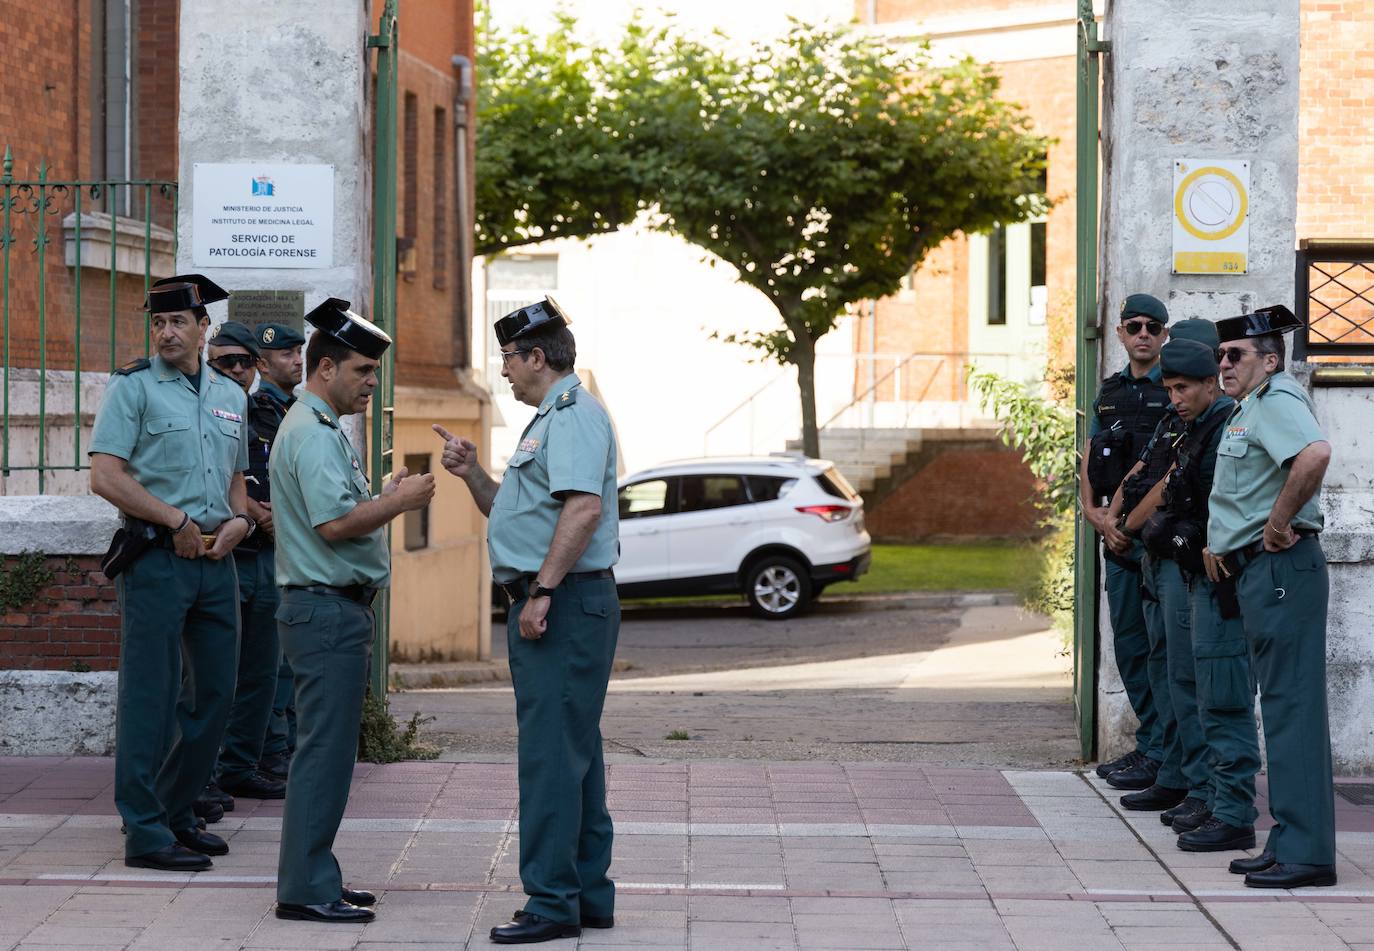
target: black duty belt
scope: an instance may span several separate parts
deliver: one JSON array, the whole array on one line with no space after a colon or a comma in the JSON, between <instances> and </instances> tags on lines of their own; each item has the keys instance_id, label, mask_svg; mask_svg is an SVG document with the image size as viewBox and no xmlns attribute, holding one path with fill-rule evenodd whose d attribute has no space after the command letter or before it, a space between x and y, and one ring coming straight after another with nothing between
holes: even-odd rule
<instances>
[{"instance_id":1,"label":"black duty belt","mask_svg":"<svg viewBox=\"0 0 1374 951\"><path fill-rule=\"evenodd\" d=\"M522 600L526 597L527 588L530 581L534 580L535 576L531 574L520 577L509 582L497 582L512 603ZM564 578L564 582L600 579L614 579L613 571L609 569L567 573Z\"/></svg>"},{"instance_id":2,"label":"black duty belt","mask_svg":"<svg viewBox=\"0 0 1374 951\"><path fill-rule=\"evenodd\" d=\"M288 590L299 590L324 595L344 598L367 606L371 605L380 589L376 587L360 584L345 586L335 586L320 584L310 585L291 585L283 586Z\"/></svg>"},{"instance_id":3,"label":"black duty belt","mask_svg":"<svg viewBox=\"0 0 1374 951\"><path fill-rule=\"evenodd\" d=\"M1265 552L1263 538L1235 551L1222 556L1221 562L1227 574L1233 577L1239 577L1248 565ZM1315 537L1320 533L1309 529L1295 529L1294 532L1300 539Z\"/></svg>"}]
</instances>

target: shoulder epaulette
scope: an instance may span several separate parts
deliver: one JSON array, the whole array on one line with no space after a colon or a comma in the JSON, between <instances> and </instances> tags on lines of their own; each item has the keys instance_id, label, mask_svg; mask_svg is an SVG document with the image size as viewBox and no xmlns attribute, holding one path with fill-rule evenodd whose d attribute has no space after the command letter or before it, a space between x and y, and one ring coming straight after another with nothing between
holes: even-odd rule
<instances>
[{"instance_id":1,"label":"shoulder epaulette","mask_svg":"<svg viewBox=\"0 0 1374 951\"><path fill-rule=\"evenodd\" d=\"M316 409L314 412L318 420L322 423L331 428L338 429L336 424L327 413Z\"/></svg>"},{"instance_id":2,"label":"shoulder epaulette","mask_svg":"<svg viewBox=\"0 0 1374 951\"><path fill-rule=\"evenodd\" d=\"M558 409L562 409L568 406L573 405L576 401L576 387L565 392L557 399L555 404Z\"/></svg>"},{"instance_id":3,"label":"shoulder epaulette","mask_svg":"<svg viewBox=\"0 0 1374 951\"><path fill-rule=\"evenodd\" d=\"M125 365L114 371L116 375L126 376L142 370L147 369L151 366L150 360L146 358L139 358Z\"/></svg>"}]
</instances>

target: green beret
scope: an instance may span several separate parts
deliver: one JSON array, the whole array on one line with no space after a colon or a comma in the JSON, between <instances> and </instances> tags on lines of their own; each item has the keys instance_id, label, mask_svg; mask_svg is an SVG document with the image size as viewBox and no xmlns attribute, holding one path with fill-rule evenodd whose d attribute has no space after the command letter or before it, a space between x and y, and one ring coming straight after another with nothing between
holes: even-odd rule
<instances>
[{"instance_id":1,"label":"green beret","mask_svg":"<svg viewBox=\"0 0 1374 951\"><path fill-rule=\"evenodd\" d=\"M258 326L256 330L258 344L262 349L277 350L287 349L306 343L303 335L288 325L279 323L263 323Z\"/></svg>"},{"instance_id":2,"label":"green beret","mask_svg":"<svg viewBox=\"0 0 1374 951\"><path fill-rule=\"evenodd\" d=\"M1186 377L1199 380L1217 376L1219 369L1215 348L1192 339L1178 339L1167 342L1161 350L1161 369L1163 377Z\"/></svg>"},{"instance_id":3,"label":"green beret","mask_svg":"<svg viewBox=\"0 0 1374 951\"><path fill-rule=\"evenodd\" d=\"M1210 320L1194 318L1181 321L1170 328L1170 340L1177 340L1184 339L1199 342L1214 349L1220 344L1218 326Z\"/></svg>"},{"instance_id":4,"label":"green beret","mask_svg":"<svg viewBox=\"0 0 1374 951\"><path fill-rule=\"evenodd\" d=\"M1156 298L1147 294L1132 294L1127 297L1121 306L1120 319L1124 321L1137 316L1155 320L1161 323L1168 324L1169 316L1164 304Z\"/></svg>"},{"instance_id":5,"label":"green beret","mask_svg":"<svg viewBox=\"0 0 1374 951\"><path fill-rule=\"evenodd\" d=\"M235 321L227 321L219 325L214 335L209 342L213 346L239 346L249 351L255 357L259 356L259 348L252 330L243 324Z\"/></svg>"}]
</instances>

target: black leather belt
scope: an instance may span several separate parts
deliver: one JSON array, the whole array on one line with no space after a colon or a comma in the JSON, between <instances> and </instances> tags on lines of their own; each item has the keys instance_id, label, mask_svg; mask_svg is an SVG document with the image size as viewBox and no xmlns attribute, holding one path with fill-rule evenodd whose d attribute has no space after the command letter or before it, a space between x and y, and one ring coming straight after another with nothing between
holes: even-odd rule
<instances>
[{"instance_id":1,"label":"black leather belt","mask_svg":"<svg viewBox=\"0 0 1374 951\"><path fill-rule=\"evenodd\" d=\"M1222 564L1228 574L1237 577L1242 574L1246 566L1265 552L1263 538L1221 557ZM1308 529L1294 529L1294 533L1300 538L1307 538L1316 537L1320 532Z\"/></svg>"},{"instance_id":2,"label":"black leather belt","mask_svg":"<svg viewBox=\"0 0 1374 951\"><path fill-rule=\"evenodd\" d=\"M531 574L513 580L509 582L497 582L512 603L523 600L526 595L528 584L535 576ZM613 571L609 569L567 573L559 586L568 581L576 581L600 579L614 579Z\"/></svg>"},{"instance_id":3,"label":"black leather belt","mask_svg":"<svg viewBox=\"0 0 1374 951\"><path fill-rule=\"evenodd\" d=\"M288 590L300 590L330 596L341 597L367 606L371 605L380 589L376 587L364 585L336 586L317 584L299 586L291 585L283 586Z\"/></svg>"}]
</instances>

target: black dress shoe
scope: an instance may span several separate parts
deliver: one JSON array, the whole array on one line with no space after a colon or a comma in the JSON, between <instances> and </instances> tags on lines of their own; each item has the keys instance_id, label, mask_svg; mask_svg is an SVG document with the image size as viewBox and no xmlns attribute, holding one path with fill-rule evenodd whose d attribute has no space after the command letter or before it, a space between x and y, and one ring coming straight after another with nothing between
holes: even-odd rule
<instances>
[{"instance_id":1,"label":"black dress shoe","mask_svg":"<svg viewBox=\"0 0 1374 951\"><path fill-rule=\"evenodd\" d=\"M1160 767L1160 763L1148 757L1142 756L1136 765L1113 772L1106 777L1106 782L1114 788L1126 790L1144 790L1153 786Z\"/></svg>"},{"instance_id":2,"label":"black dress shoe","mask_svg":"<svg viewBox=\"0 0 1374 951\"><path fill-rule=\"evenodd\" d=\"M1215 817L1211 817L1194 830L1180 834L1177 844L1181 850L1193 852L1206 852L1250 849L1254 847L1256 840L1253 826L1233 826Z\"/></svg>"},{"instance_id":3,"label":"black dress shoe","mask_svg":"<svg viewBox=\"0 0 1374 951\"><path fill-rule=\"evenodd\" d=\"M1143 754L1136 750L1133 750L1111 761L1102 763L1096 767L1095 772L1099 777L1104 779L1112 773L1137 765L1140 760L1145 758Z\"/></svg>"},{"instance_id":4,"label":"black dress shoe","mask_svg":"<svg viewBox=\"0 0 1374 951\"><path fill-rule=\"evenodd\" d=\"M233 812L235 808L235 799L227 793L213 781L207 784L200 797L201 800L217 803L225 813Z\"/></svg>"},{"instance_id":5,"label":"black dress shoe","mask_svg":"<svg viewBox=\"0 0 1374 951\"><path fill-rule=\"evenodd\" d=\"M1276 864L1276 859L1274 854L1270 849L1266 849L1258 855L1253 857L1232 860L1229 864L1228 869L1232 874L1246 874L1265 870Z\"/></svg>"},{"instance_id":6,"label":"black dress shoe","mask_svg":"<svg viewBox=\"0 0 1374 951\"><path fill-rule=\"evenodd\" d=\"M1183 815L1207 811L1205 801L1189 795L1181 804L1160 813L1160 820L1163 825L1171 826L1176 818Z\"/></svg>"},{"instance_id":7,"label":"black dress shoe","mask_svg":"<svg viewBox=\"0 0 1374 951\"><path fill-rule=\"evenodd\" d=\"M1190 832L1198 829L1212 817L1211 812L1201 800L1195 800L1190 798L1180 805L1180 809L1192 802L1197 802L1199 807L1177 814L1171 823L1171 827L1174 832L1180 834Z\"/></svg>"},{"instance_id":8,"label":"black dress shoe","mask_svg":"<svg viewBox=\"0 0 1374 951\"><path fill-rule=\"evenodd\" d=\"M217 823L224 817L224 808L217 803L203 798L198 798L193 802L192 807L194 815L208 823Z\"/></svg>"},{"instance_id":9,"label":"black dress shoe","mask_svg":"<svg viewBox=\"0 0 1374 951\"><path fill-rule=\"evenodd\" d=\"M174 834L181 845L193 851L206 855L223 855L228 854L229 848L226 841L218 836L198 829L174 830Z\"/></svg>"},{"instance_id":10,"label":"black dress shoe","mask_svg":"<svg viewBox=\"0 0 1374 951\"><path fill-rule=\"evenodd\" d=\"M290 754L283 753L264 756L258 761L258 772L272 778L283 780L287 779L291 757Z\"/></svg>"},{"instance_id":11,"label":"black dress shoe","mask_svg":"<svg viewBox=\"0 0 1374 951\"><path fill-rule=\"evenodd\" d=\"M362 890L355 890L344 887L342 890L342 900L348 903L361 907L369 907L375 904L376 900L375 894Z\"/></svg>"},{"instance_id":12,"label":"black dress shoe","mask_svg":"<svg viewBox=\"0 0 1374 951\"><path fill-rule=\"evenodd\" d=\"M186 872L207 870L212 868L212 863L208 856L191 850L179 844L173 844L156 851L126 858L125 865L129 867L154 869L163 871Z\"/></svg>"},{"instance_id":13,"label":"black dress shoe","mask_svg":"<svg viewBox=\"0 0 1374 951\"><path fill-rule=\"evenodd\" d=\"M277 918L287 920L315 921L330 923L366 923L375 920L375 914L371 909L360 907L341 899L330 903L301 905L278 902L275 912Z\"/></svg>"},{"instance_id":14,"label":"black dress shoe","mask_svg":"<svg viewBox=\"0 0 1374 951\"><path fill-rule=\"evenodd\" d=\"M272 778L255 771L239 782L224 785L224 791L238 797L265 800L279 800L285 798L286 785L284 781Z\"/></svg>"},{"instance_id":15,"label":"black dress shoe","mask_svg":"<svg viewBox=\"0 0 1374 951\"><path fill-rule=\"evenodd\" d=\"M511 922L492 928L489 939L495 943L514 944L543 942L568 937L579 937L582 929L579 925L553 921L536 914L522 911L513 916Z\"/></svg>"},{"instance_id":16,"label":"black dress shoe","mask_svg":"<svg viewBox=\"0 0 1374 951\"><path fill-rule=\"evenodd\" d=\"M1247 873L1244 882L1246 886L1258 888L1293 888L1309 886L1334 886L1337 882L1335 865L1315 865L1278 863L1265 870Z\"/></svg>"},{"instance_id":17,"label":"black dress shoe","mask_svg":"<svg viewBox=\"0 0 1374 951\"><path fill-rule=\"evenodd\" d=\"M1123 808L1128 810L1145 811L1163 810L1181 804L1187 795L1187 789L1177 789L1156 785L1152 785L1142 791L1122 796L1120 801Z\"/></svg>"}]
</instances>

